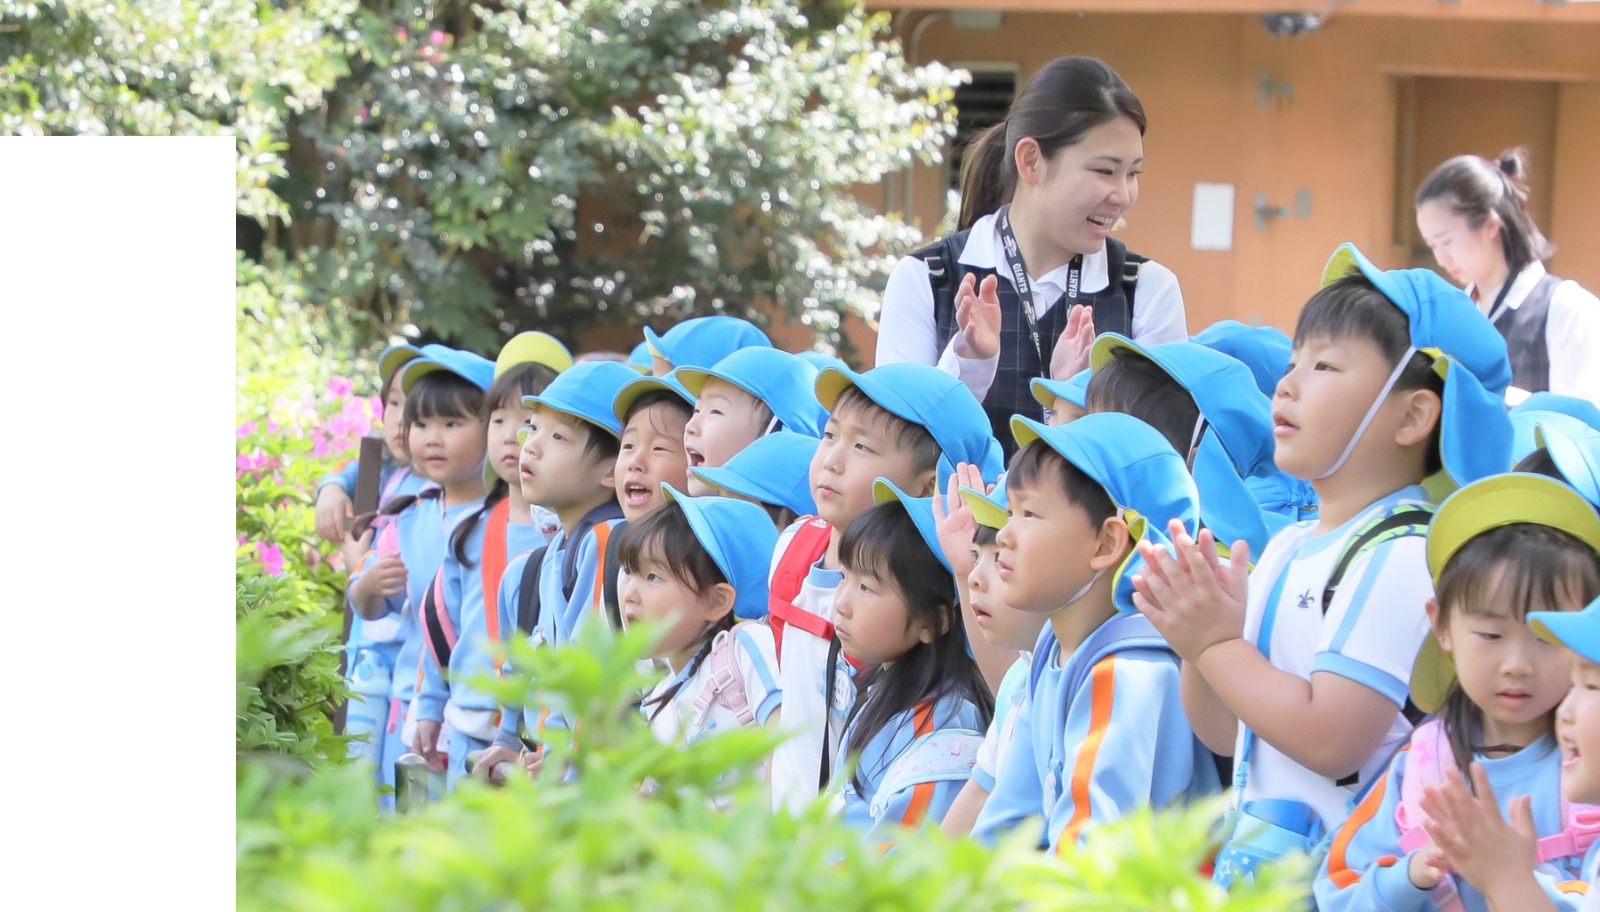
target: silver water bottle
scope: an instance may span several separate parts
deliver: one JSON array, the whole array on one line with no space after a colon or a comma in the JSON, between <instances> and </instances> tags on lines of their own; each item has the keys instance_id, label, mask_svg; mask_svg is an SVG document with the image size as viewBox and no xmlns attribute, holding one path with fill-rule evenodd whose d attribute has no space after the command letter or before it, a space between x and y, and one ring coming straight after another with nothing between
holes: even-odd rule
<instances>
[{"instance_id":1,"label":"silver water bottle","mask_svg":"<svg viewBox=\"0 0 1600 912\"><path fill-rule=\"evenodd\" d=\"M429 779L430 773L427 761L422 755L409 751L395 760L395 808L401 814L413 813L422 809L429 802Z\"/></svg>"}]
</instances>

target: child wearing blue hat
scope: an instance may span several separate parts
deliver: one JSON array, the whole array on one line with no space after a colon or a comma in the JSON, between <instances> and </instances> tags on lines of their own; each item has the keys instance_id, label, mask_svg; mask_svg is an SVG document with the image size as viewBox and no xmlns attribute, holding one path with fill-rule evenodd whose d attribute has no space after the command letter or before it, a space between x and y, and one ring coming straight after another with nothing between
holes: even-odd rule
<instances>
[{"instance_id":1,"label":"child wearing blue hat","mask_svg":"<svg viewBox=\"0 0 1600 912\"><path fill-rule=\"evenodd\" d=\"M659 377L681 367L710 368L733 352L748 347L773 347L766 334L749 321L734 317L718 315L688 319L676 324L664 334L658 334L647 326L644 330L647 345L652 357L651 375Z\"/></svg>"},{"instance_id":2,"label":"child wearing blue hat","mask_svg":"<svg viewBox=\"0 0 1600 912\"><path fill-rule=\"evenodd\" d=\"M663 485L665 505L633 523L621 534L620 557L624 575L620 590L622 627L641 621L665 625L652 657L666 660L670 672L644 699L641 708L657 736L667 744L688 744L710 733L777 722L783 695L777 684L775 646L770 628L749 619L764 617L767 607L766 565L777 535L754 504L723 498L689 498L669 485Z\"/></svg>"},{"instance_id":3,"label":"child wearing blue hat","mask_svg":"<svg viewBox=\"0 0 1600 912\"><path fill-rule=\"evenodd\" d=\"M1555 736L1555 711L1573 684L1573 653L1551 647L1548 628L1564 629L1600 591L1600 517L1595 508L1558 481L1535 475L1508 472L1466 485L1440 505L1429 528L1426 553L1438 596L1427 604L1431 630L1411 672L1410 689L1415 705L1430 713L1332 840L1315 882L1315 901L1322 912L1409 909L1475 911L1578 908L1584 888L1578 880L1600 833L1600 808L1582 806L1573 794Z\"/></svg>"},{"instance_id":4,"label":"child wearing blue hat","mask_svg":"<svg viewBox=\"0 0 1600 912\"><path fill-rule=\"evenodd\" d=\"M382 425L386 447L380 471L379 508L396 496L415 495L429 482L411 469L403 432L403 413L405 396L398 383L400 368L410 361L436 351L447 351L444 345L427 345L419 349L408 344L386 348L379 356L380 400L383 404ZM346 541L346 549L357 555L367 549L363 546L356 550L344 524L354 518L352 506L359 469L358 460L351 459L340 469L327 475L319 482L315 507L315 530L327 542Z\"/></svg>"},{"instance_id":5,"label":"child wearing blue hat","mask_svg":"<svg viewBox=\"0 0 1600 912\"><path fill-rule=\"evenodd\" d=\"M511 634L503 628L497 599L503 573L511 559L546 544L545 535L531 505L522 495L519 477L519 430L532 414L522 398L540 393L559 373L574 363L563 345L542 332L525 332L508 341L498 356L482 412L488 433L484 481L491 486L481 507L454 524L440 570L418 609L423 632L422 679L415 702L416 734L412 748L428 760L433 772L447 772L446 789L451 789L464 774L466 754L489 747L498 727L498 704L494 697L475 686L473 679L491 674L497 667L491 651Z\"/></svg>"},{"instance_id":6,"label":"child wearing blue hat","mask_svg":"<svg viewBox=\"0 0 1600 912\"><path fill-rule=\"evenodd\" d=\"M969 775L994 707L987 686L968 652L954 577L940 553L930 498L913 498L883 478L874 482L876 504L853 521L840 540L839 553L843 579L835 601L837 635L843 653L863 667L832 769L840 791L835 806L847 824L865 831L873 844L893 843L900 829L939 825ZM853 758L856 764L848 779L837 781Z\"/></svg>"},{"instance_id":7,"label":"child wearing blue hat","mask_svg":"<svg viewBox=\"0 0 1600 912\"><path fill-rule=\"evenodd\" d=\"M447 531L455 522L479 506L484 495L482 469L486 448L485 428L480 415L494 364L472 353L444 350L408 363L401 371L400 385L407 398L402 420L414 466L436 486L413 497L396 497L382 511L391 518L352 577L348 591L349 604L362 622L356 663L351 667L351 690L363 698L352 702L347 715L347 732L372 736L366 749L385 785L393 785L393 763L414 739L415 719L410 710L421 674L422 632L417 613L444 557ZM378 688L387 690L387 712L378 712ZM384 796L385 807L392 806L392 797Z\"/></svg>"},{"instance_id":8,"label":"child wearing blue hat","mask_svg":"<svg viewBox=\"0 0 1600 912\"><path fill-rule=\"evenodd\" d=\"M1243 877L1262 859L1295 848L1311 850L1320 836L1345 822L1352 800L1381 775L1385 759L1413 728L1407 681L1427 628L1424 605L1434 595L1422 538L1436 497L1508 466L1512 431L1502 400L1511 373L1503 338L1464 295L1427 269L1380 271L1349 244L1338 248L1325 270L1324 287L1307 302L1297 325L1292 366L1277 386L1273 409L1276 465L1311 482L1319 495L1319 517L1279 531L1250 573L1248 544L1238 542L1227 570L1214 559L1212 534L1173 531L1180 559L1147 547L1148 572L1138 581L1139 607L1185 661L1185 706L1199 736L1215 750L1236 756L1232 826L1215 871L1219 884ZM1274 826L1279 837L1266 848L1254 837ZM1250 810L1271 809L1269 820Z\"/></svg>"},{"instance_id":9,"label":"child wearing blue hat","mask_svg":"<svg viewBox=\"0 0 1600 912\"><path fill-rule=\"evenodd\" d=\"M1249 368L1261 393L1270 398L1274 396L1278 382L1287 372L1293 347L1292 340L1279 329L1269 326L1249 326L1236 320L1229 319L1216 322L1199 333L1190 337L1191 341L1237 359Z\"/></svg>"},{"instance_id":10,"label":"child wearing blue hat","mask_svg":"<svg viewBox=\"0 0 1600 912\"><path fill-rule=\"evenodd\" d=\"M1093 375L1086 394L1090 412L1115 411L1132 415L1156 427L1186 462L1200 492L1201 524L1223 543L1244 539L1260 554L1272 532L1286 524L1292 517L1274 517L1270 523L1244 479L1280 474L1274 462L1270 401L1258 392L1250 371L1238 360L1193 342L1181 341L1146 347L1110 332L1097 337L1090 352Z\"/></svg>"},{"instance_id":11,"label":"child wearing blue hat","mask_svg":"<svg viewBox=\"0 0 1600 912\"><path fill-rule=\"evenodd\" d=\"M663 483L684 485L689 462L684 449L684 429L693 415L695 395L683 386L677 370L660 377L638 377L623 385L614 397L613 409L622 429L614 476L624 518L631 523L665 502L661 487Z\"/></svg>"},{"instance_id":12,"label":"child wearing blue hat","mask_svg":"<svg viewBox=\"0 0 1600 912\"><path fill-rule=\"evenodd\" d=\"M697 397L694 414L685 429L684 446L691 468L720 466L760 437L782 428L811 436L819 436L826 414L816 399L814 391L818 370L796 356L774 348L750 347L734 352L711 368L683 368L675 372L687 390ZM691 476L688 483L690 494L702 495L710 492Z\"/></svg>"},{"instance_id":13,"label":"child wearing blue hat","mask_svg":"<svg viewBox=\"0 0 1600 912\"><path fill-rule=\"evenodd\" d=\"M983 639L997 649L1019 653L995 689L995 713L978 752L972 773L942 823L942 829L951 836L967 836L995 784L996 777L1012 743L1020 707L1025 699L1031 670L1032 650L1048 617L1043 614L1023 612L1009 606L999 597L998 554L997 534L1007 520L1007 502L1003 477L987 494L970 486L953 487L949 498L962 504L943 508L947 517L964 508L971 517L972 535L968 557L971 567L965 580L962 595L963 606L971 613Z\"/></svg>"},{"instance_id":14,"label":"child wearing blue hat","mask_svg":"<svg viewBox=\"0 0 1600 912\"><path fill-rule=\"evenodd\" d=\"M621 427L613 408L618 391L639 375L619 362L597 361L577 364L557 377L541 394L522 400L533 411L521 437L519 478L524 498L556 514L561 528L547 546L511 560L503 574L497 599L503 631L517 627L534 644L569 644L579 626L598 616L604 624L604 558L614 527L624 516L616 498L615 471ZM525 725L521 707L503 706L493 746L482 755L480 766L486 773L500 763L519 758L523 735L567 724L554 716Z\"/></svg>"},{"instance_id":15,"label":"child wearing blue hat","mask_svg":"<svg viewBox=\"0 0 1600 912\"><path fill-rule=\"evenodd\" d=\"M973 827L973 837L987 843L1030 818L1043 817L1046 823L1037 844L1055 851L1076 844L1087 830L1143 807L1160 808L1216 792L1219 782L1215 760L1197 738L1182 710L1179 661L1146 619L1132 611L1125 577L1138 566L1134 545L1158 533L1155 517L1173 517L1192 530L1197 520L1197 494L1181 458L1157 431L1126 414L1091 414L1057 429L1017 416L1012 423L1019 449L1006 476L1007 519L997 536L997 597L1012 608L1048 618L1033 651L1028 692L994 786Z\"/></svg>"},{"instance_id":16,"label":"child wearing blue hat","mask_svg":"<svg viewBox=\"0 0 1600 912\"><path fill-rule=\"evenodd\" d=\"M1000 448L990 435L987 415L968 389L957 379L927 364L895 363L860 374L841 367L820 371L815 386L817 400L830 413L808 474L818 515L803 517L782 534L773 554L770 622L777 637L781 684L786 695L784 728L794 733L775 752L772 770L774 802L798 811L817 795L837 750L852 695L851 666L834 635L833 602L841 577L837 555L840 538L849 524L873 505L873 480L883 477L916 496L932 495L939 479L963 462L979 465L985 478L996 478L1000 469Z\"/></svg>"},{"instance_id":17,"label":"child wearing blue hat","mask_svg":"<svg viewBox=\"0 0 1600 912\"><path fill-rule=\"evenodd\" d=\"M1573 438L1581 437L1585 431L1600 432L1600 409L1586 400L1547 392L1539 392L1533 394L1509 411L1513 429L1512 459L1518 463L1541 447L1535 431L1558 432Z\"/></svg>"},{"instance_id":18,"label":"child wearing blue hat","mask_svg":"<svg viewBox=\"0 0 1600 912\"><path fill-rule=\"evenodd\" d=\"M788 431L777 431L758 439L733 457L723 466L694 468L689 471L690 477L717 495L741 498L757 504L765 510L778 530L785 530L800 517L815 515L817 508L811 492L809 472L811 463L821 443L820 439Z\"/></svg>"},{"instance_id":19,"label":"child wearing blue hat","mask_svg":"<svg viewBox=\"0 0 1600 912\"><path fill-rule=\"evenodd\" d=\"M1092 369L1086 369L1065 380L1060 381L1044 378L1035 378L1030 383L1030 389L1034 397L1046 410L1047 424L1051 426L1065 425L1087 413L1087 388L1093 373Z\"/></svg>"}]
</instances>

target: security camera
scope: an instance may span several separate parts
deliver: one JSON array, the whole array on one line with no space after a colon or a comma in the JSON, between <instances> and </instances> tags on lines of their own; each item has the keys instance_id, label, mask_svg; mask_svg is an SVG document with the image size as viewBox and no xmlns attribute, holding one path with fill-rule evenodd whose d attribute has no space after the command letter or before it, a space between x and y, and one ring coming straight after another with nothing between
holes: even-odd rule
<instances>
[{"instance_id":1,"label":"security camera","mask_svg":"<svg viewBox=\"0 0 1600 912\"><path fill-rule=\"evenodd\" d=\"M1267 31L1274 36L1297 36L1303 33L1317 30L1321 24L1321 19L1315 14L1307 12L1277 12L1262 14L1260 18Z\"/></svg>"}]
</instances>

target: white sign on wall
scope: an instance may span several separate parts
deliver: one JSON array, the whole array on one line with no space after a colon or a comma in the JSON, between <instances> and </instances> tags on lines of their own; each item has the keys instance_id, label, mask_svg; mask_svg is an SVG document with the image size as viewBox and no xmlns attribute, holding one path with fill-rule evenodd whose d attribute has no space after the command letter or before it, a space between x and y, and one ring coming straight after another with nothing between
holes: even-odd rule
<instances>
[{"instance_id":1,"label":"white sign on wall","mask_svg":"<svg viewBox=\"0 0 1600 912\"><path fill-rule=\"evenodd\" d=\"M1196 250L1231 251L1232 243L1235 189L1234 185L1225 183L1195 183L1191 230L1191 247Z\"/></svg>"}]
</instances>

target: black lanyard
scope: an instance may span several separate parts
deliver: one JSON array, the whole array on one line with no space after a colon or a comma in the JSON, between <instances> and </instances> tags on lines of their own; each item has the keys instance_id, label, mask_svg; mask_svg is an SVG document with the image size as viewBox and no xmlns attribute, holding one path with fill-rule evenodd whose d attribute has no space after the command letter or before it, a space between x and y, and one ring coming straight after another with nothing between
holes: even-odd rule
<instances>
[{"instance_id":1,"label":"black lanyard","mask_svg":"<svg viewBox=\"0 0 1600 912\"><path fill-rule=\"evenodd\" d=\"M1007 205L998 212L998 229L1001 237L1003 250L1022 309L1027 321L1030 335L1040 366L1041 376L1050 379L1050 367L1043 355L1032 291L1032 286L1013 231L1010 225ZM1082 255L1077 255L1069 262L1065 295L1062 303L1077 300L1081 277Z\"/></svg>"},{"instance_id":2,"label":"black lanyard","mask_svg":"<svg viewBox=\"0 0 1600 912\"><path fill-rule=\"evenodd\" d=\"M1520 273L1520 269L1518 272L1508 273L1507 277L1501 286L1488 313L1488 318L1492 324L1501 316L1500 310L1513 283Z\"/></svg>"}]
</instances>

